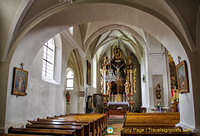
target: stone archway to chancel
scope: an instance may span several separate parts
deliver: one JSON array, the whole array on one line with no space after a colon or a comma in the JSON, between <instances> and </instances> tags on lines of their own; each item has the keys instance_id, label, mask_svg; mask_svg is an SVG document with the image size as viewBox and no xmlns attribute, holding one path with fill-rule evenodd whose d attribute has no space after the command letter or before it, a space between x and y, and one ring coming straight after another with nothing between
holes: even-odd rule
<instances>
[{"instance_id":1,"label":"stone archway to chancel","mask_svg":"<svg viewBox=\"0 0 200 136\"><path fill-rule=\"evenodd\" d=\"M148 10L142 11L141 6L137 4L138 7L135 7L133 3L128 3L120 1L121 5L120 6L119 1L116 3L113 1L109 3L91 3L89 4L82 2L68 6L67 4L60 5L51 10L45 12L27 25L21 32L13 43L9 53L7 59L11 66L14 65L11 58L17 58L16 62L20 62L21 59L29 53L30 59L26 61L28 65L33 60L31 60L35 54L42 47L41 43L42 43L57 33L64 30L68 27L74 24L79 24L84 22L103 21L105 20L110 21L116 21L126 25L132 25L144 30L149 33L161 42L170 52L175 59L175 63L177 56L181 56L182 60L187 60L188 64L188 70L189 78L191 78L190 62L191 50L193 50L184 34L179 31L178 26L173 24L173 18L167 20L167 24L163 22L167 19L157 11L156 13L148 14ZM189 116L194 115L187 112L182 108L181 112L185 112L184 116L182 113L181 121L186 123L188 120L187 116ZM194 107L189 105L184 101L179 105L194 113ZM189 98L192 104L193 98L192 91L189 95L185 96L181 96L183 100ZM192 116L192 121L189 121L189 125L194 126L194 116ZM20 55L21 49L27 54ZM192 83L189 81L190 90L192 90ZM11 69L9 69L9 73L13 73ZM123 13L123 16L118 17ZM85 12L79 12L83 10ZM11 81L10 75L9 80ZM31 52L34 50L36 52ZM88 16L90 12L90 16ZM34 45L38 44L38 46ZM37 42L30 42L35 41Z\"/></svg>"}]
</instances>

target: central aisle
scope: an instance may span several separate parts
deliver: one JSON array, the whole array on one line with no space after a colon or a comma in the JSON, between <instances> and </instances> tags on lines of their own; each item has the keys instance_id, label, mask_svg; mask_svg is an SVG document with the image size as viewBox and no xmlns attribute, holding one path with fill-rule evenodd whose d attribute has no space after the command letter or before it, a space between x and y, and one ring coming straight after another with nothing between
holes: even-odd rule
<instances>
[{"instance_id":1,"label":"central aisle","mask_svg":"<svg viewBox=\"0 0 200 136\"><path fill-rule=\"evenodd\" d=\"M114 130L112 134L105 133L107 134L104 136L110 136L111 135L116 136L120 136L121 135L120 131L123 126L124 120L123 115L110 115L110 116L107 120L107 125L108 129L110 127L112 127Z\"/></svg>"}]
</instances>

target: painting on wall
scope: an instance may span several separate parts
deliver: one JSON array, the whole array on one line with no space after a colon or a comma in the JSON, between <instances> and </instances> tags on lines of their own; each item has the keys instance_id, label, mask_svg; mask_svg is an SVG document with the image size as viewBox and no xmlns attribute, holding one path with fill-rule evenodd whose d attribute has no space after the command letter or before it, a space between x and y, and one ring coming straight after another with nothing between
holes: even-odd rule
<instances>
[{"instance_id":1,"label":"painting on wall","mask_svg":"<svg viewBox=\"0 0 200 136\"><path fill-rule=\"evenodd\" d=\"M163 90L164 92L163 87L163 75L159 74L153 74L152 77L153 85L153 89L154 103L156 105L161 104L159 105L163 105L164 103L164 95L162 94L164 94Z\"/></svg>"},{"instance_id":2,"label":"painting on wall","mask_svg":"<svg viewBox=\"0 0 200 136\"><path fill-rule=\"evenodd\" d=\"M177 75L178 87L179 92L182 93L189 92L188 85L187 68L186 70L186 61L183 61L177 65L176 68Z\"/></svg>"},{"instance_id":3,"label":"painting on wall","mask_svg":"<svg viewBox=\"0 0 200 136\"><path fill-rule=\"evenodd\" d=\"M13 83L12 92L13 95L18 95L25 96L26 94L27 85L28 79L28 71L23 70L16 67L14 69Z\"/></svg>"},{"instance_id":4,"label":"painting on wall","mask_svg":"<svg viewBox=\"0 0 200 136\"><path fill-rule=\"evenodd\" d=\"M87 76L86 74L87 80L87 84L90 85L91 85L91 65L89 61L87 59Z\"/></svg>"},{"instance_id":5,"label":"painting on wall","mask_svg":"<svg viewBox=\"0 0 200 136\"><path fill-rule=\"evenodd\" d=\"M101 106L103 105L103 94L93 94L93 97L94 107Z\"/></svg>"},{"instance_id":6,"label":"painting on wall","mask_svg":"<svg viewBox=\"0 0 200 136\"><path fill-rule=\"evenodd\" d=\"M92 96L88 96L88 109L92 109L93 107L93 99L92 101L93 97Z\"/></svg>"}]
</instances>

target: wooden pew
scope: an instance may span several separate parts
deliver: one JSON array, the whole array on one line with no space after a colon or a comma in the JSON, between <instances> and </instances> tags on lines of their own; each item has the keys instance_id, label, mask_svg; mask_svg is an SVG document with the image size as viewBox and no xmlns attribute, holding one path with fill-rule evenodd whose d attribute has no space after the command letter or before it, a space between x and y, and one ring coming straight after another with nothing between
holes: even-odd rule
<instances>
[{"instance_id":1,"label":"wooden pew","mask_svg":"<svg viewBox=\"0 0 200 136\"><path fill-rule=\"evenodd\" d=\"M176 124L179 123L180 119L180 114L177 112L172 112L168 113L127 113L123 128L121 132L121 135L123 136L134 135L141 136L146 135L150 136L157 135L171 135L175 136L184 135L192 135L192 133L190 132L183 132L181 128L179 127L175 127Z\"/></svg>"},{"instance_id":2,"label":"wooden pew","mask_svg":"<svg viewBox=\"0 0 200 136\"><path fill-rule=\"evenodd\" d=\"M94 124L92 125L96 125L94 127L97 132L97 135L99 135L105 131L107 127L107 115L105 114L72 114L70 115L69 115L65 117L57 118L58 119L76 120L81 121L83 118L83 120L87 120L87 121L92 119L93 121L94 119Z\"/></svg>"},{"instance_id":3,"label":"wooden pew","mask_svg":"<svg viewBox=\"0 0 200 136\"><path fill-rule=\"evenodd\" d=\"M73 122L58 122L44 121L27 121L32 124L36 124L51 125L66 125L79 126L83 126L84 128L84 134L88 136L89 136L90 132L90 124L89 123L85 123Z\"/></svg>"},{"instance_id":4,"label":"wooden pew","mask_svg":"<svg viewBox=\"0 0 200 136\"><path fill-rule=\"evenodd\" d=\"M178 132L173 132L169 133L161 132L150 132L146 131L148 132L142 132L144 133L139 132L135 132L131 133L127 134L129 133L123 134L125 133L121 133L121 136L166 136L164 135L169 136L192 136L194 135L190 132L180 132L182 133Z\"/></svg>"},{"instance_id":5,"label":"wooden pew","mask_svg":"<svg viewBox=\"0 0 200 136\"><path fill-rule=\"evenodd\" d=\"M55 119L47 118L49 119L36 119L39 121L43 121L60 122L73 122L90 123L91 125L90 124L91 132L92 132L94 136L96 135L98 136L106 129L107 125L106 121L107 119L105 118L107 118L106 114L76 114L74 115L68 115L61 117L55 117Z\"/></svg>"},{"instance_id":6,"label":"wooden pew","mask_svg":"<svg viewBox=\"0 0 200 136\"><path fill-rule=\"evenodd\" d=\"M78 136L84 136L84 127L83 126L79 126L65 125L55 125L41 124L28 124L27 123L26 128L32 128L47 129L54 129L69 130L75 130L77 135Z\"/></svg>"},{"instance_id":7,"label":"wooden pew","mask_svg":"<svg viewBox=\"0 0 200 136\"><path fill-rule=\"evenodd\" d=\"M37 135L24 134L8 134L0 133L0 136L35 136ZM41 136L39 135L38 135L36 136Z\"/></svg>"},{"instance_id":8,"label":"wooden pew","mask_svg":"<svg viewBox=\"0 0 200 136\"><path fill-rule=\"evenodd\" d=\"M79 121L81 120L71 120L57 119L42 119L38 118L37 121L40 122L60 122L61 124L70 123L68 122L75 123L88 123L88 129L85 129L89 131L89 135L92 136L92 135L95 136L96 134L95 126L95 122L93 121L89 121L83 120Z\"/></svg>"},{"instance_id":9,"label":"wooden pew","mask_svg":"<svg viewBox=\"0 0 200 136\"><path fill-rule=\"evenodd\" d=\"M75 130L65 130L49 129L42 129L26 128L14 128L10 127L8 130L8 133L21 134L32 134L36 135L34 134L39 135L61 135L72 136L76 136L76 134Z\"/></svg>"},{"instance_id":10,"label":"wooden pew","mask_svg":"<svg viewBox=\"0 0 200 136\"><path fill-rule=\"evenodd\" d=\"M179 123L180 119L180 113L176 112L171 112L167 113L127 113L127 116L125 120L124 126L127 127L175 127L176 124Z\"/></svg>"},{"instance_id":11,"label":"wooden pew","mask_svg":"<svg viewBox=\"0 0 200 136\"><path fill-rule=\"evenodd\" d=\"M90 124L86 122L83 123L79 122L63 122L65 121L61 122L47 121L27 121L30 122L32 124L47 124L60 125L67 125L80 126L86 126Z\"/></svg>"}]
</instances>

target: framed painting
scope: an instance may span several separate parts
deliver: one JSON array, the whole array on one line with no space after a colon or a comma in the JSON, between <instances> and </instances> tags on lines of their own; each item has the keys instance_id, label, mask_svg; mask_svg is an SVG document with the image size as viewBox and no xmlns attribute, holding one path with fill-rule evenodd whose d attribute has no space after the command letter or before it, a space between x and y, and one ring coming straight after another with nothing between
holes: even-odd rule
<instances>
[{"instance_id":1,"label":"framed painting","mask_svg":"<svg viewBox=\"0 0 200 136\"><path fill-rule=\"evenodd\" d=\"M87 77L86 75L87 79L87 84L90 85L91 85L91 65L89 61L87 59Z\"/></svg>"},{"instance_id":2,"label":"framed painting","mask_svg":"<svg viewBox=\"0 0 200 136\"><path fill-rule=\"evenodd\" d=\"M93 101L94 107L101 106L103 105L103 94L93 94Z\"/></svg>"},{"instance_id":3,"label":"framed painting","mask_svg":"<svg viewBox=\"0 0 200 136\"><path fill-rule=\"evenodd\" d=\"M12 94L14 95L18 95L25 96L26 94L27 85L28 79L28 71L23 70L16 67L14 69L13 81Z\"/></svg>"},{"instance_id":4,"label":"framed painting","mask_svg":"<svg viewBox=\"0 0 200 136\"><path fill-rule=\"evenodd\" d=\"M93 100L92 96L88 96L88 109L92 109L93 107Z\"/></svg>"},{"instance_id":5,"label":"framed painting","mask_svg":"<svg viewBox=\"0 0 200 136\"><path fill-rule=\"evenodd\" d=\"M184 93L189 92L188 84L187 69L186 65L186 61L183 61L176 66L177 77L178 89L180 93Z\"/></svg>"}]
</instances>

